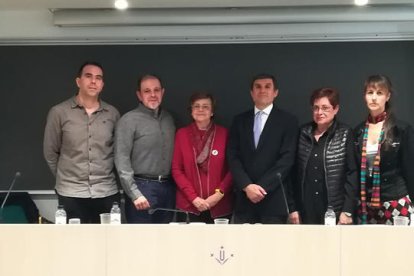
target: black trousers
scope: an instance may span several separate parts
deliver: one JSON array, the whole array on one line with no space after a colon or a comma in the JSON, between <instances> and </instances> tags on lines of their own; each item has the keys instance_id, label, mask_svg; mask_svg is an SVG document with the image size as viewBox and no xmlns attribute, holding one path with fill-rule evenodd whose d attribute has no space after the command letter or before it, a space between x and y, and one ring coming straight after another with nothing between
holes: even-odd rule
<instances>
[{"instance_id":1,"label":"black trousers","mask_svg":"<svg viewBox=\"0 0 414 276\"><path fill-rule=\"evenodd\" d=\"M120 203L120 195L118 192L117 194L110 196L102 198L83 198L67 197L57 194L58 196L59 205L63 205L65 210L67 214L67 219L74 218L80 218L82 223L100 223L100 213L109 213L114 202Z\"/></svg>"}]
</instances>

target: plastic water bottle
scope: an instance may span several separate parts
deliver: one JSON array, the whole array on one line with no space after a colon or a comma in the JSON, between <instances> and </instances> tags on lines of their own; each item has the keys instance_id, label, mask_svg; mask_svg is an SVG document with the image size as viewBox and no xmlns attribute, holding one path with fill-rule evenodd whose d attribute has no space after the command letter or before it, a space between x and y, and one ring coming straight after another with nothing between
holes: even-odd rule
<instances>
[{"instance_id":1,"label":"plastic water bottle","mask_svg":"<svg viewBox=\"0 0 414 276\"><path fill-rule=\"evenodd\" d=\"M325 225L331 226L335 226L336 224L336 216L332 206L328 206L328 208L325 214Z\"/></svg>"},{"instance_id":2,"label":"plastic water bottle","mask_svg":"<svg viewBox=\"0 0 414 276\"><path fill-rule=\"evenodd\" d=\"M63 205L59 205L57 210L55 214L55 224L66 224L67 222L67 215Z\"/></svg>"},{"instance_id":3,"label":"plastic water bottle","mask_svg":"<svg viewBox=\"0 0 414 276\"><path fill-rule=\"evenodd\" d=\"M121 224L121 210L119 206L118 202L114 202L110 212L111 222L111 224Z\"/></svg>"}]
</instances>

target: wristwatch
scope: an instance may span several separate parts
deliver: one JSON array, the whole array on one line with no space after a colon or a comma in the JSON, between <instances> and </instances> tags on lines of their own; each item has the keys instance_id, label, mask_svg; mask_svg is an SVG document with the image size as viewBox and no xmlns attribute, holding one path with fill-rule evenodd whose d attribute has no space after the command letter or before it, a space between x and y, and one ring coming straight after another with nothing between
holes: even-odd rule
<instances>
[{"instance_id":1,"label":"wristwatch","mask_svg":"<svg viewBox=\"0 0 414 276\"><path fill-rule=\"evenodd\" d=\"M221 189L217 188L215 189L215 193L221 193L219 194L224 195L224 193Z\"/></svg>"},{"instance_id":2,"label":"wristwatch","mask_svg":"<svg viewBox=\"0 0 414 276\"><path fill-rule=\"evenodd\" d=\"M352 214L348 212L342 212L348 217L352 217Z\"/></svg>"}]
</instances>

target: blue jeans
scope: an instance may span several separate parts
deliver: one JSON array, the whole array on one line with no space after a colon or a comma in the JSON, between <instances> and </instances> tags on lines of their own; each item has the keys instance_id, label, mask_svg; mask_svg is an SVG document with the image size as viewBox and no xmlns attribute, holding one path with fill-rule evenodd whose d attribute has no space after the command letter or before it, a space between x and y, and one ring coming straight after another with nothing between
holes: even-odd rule
<instances>
[{"instance_id":1,"label":"blue jeans","mask_svg":"<svg viewBox=\"0 0 414 276\"><path fill-rule=\"evenodd\" d=\"M137 186L140 191L146 198L149 202L151 209L162 208L175 209L175 184L172 180L162 181L151 180L135 177L135 181ZM160 210L151 215L148 212L148 210L137 210L135 206L128 196L125 201L125 209L126 219L128 223L168 223L172 221L174 214L173 212L168 212Z\"/></svg>"}]
</instances>

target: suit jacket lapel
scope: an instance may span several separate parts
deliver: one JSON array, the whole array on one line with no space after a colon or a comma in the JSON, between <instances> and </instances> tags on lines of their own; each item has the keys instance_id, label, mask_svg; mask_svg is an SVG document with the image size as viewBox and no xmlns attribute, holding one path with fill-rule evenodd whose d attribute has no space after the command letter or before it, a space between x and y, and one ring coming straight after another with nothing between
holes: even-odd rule
<instances>
[{"instance_id":1,"label":"suit jacket lapel","mask_svg":"<svg viewBox=\"0 0 414 276\"><path fill-rule=\"evenodd\" d=\"M248 142L250 147L254 149L255 149L254 139L254 135L253 131L254 127L254 109L250 112L249 112L248 116L246 119L246 128L248 131Z\"/></svg>"}]
</instances>

